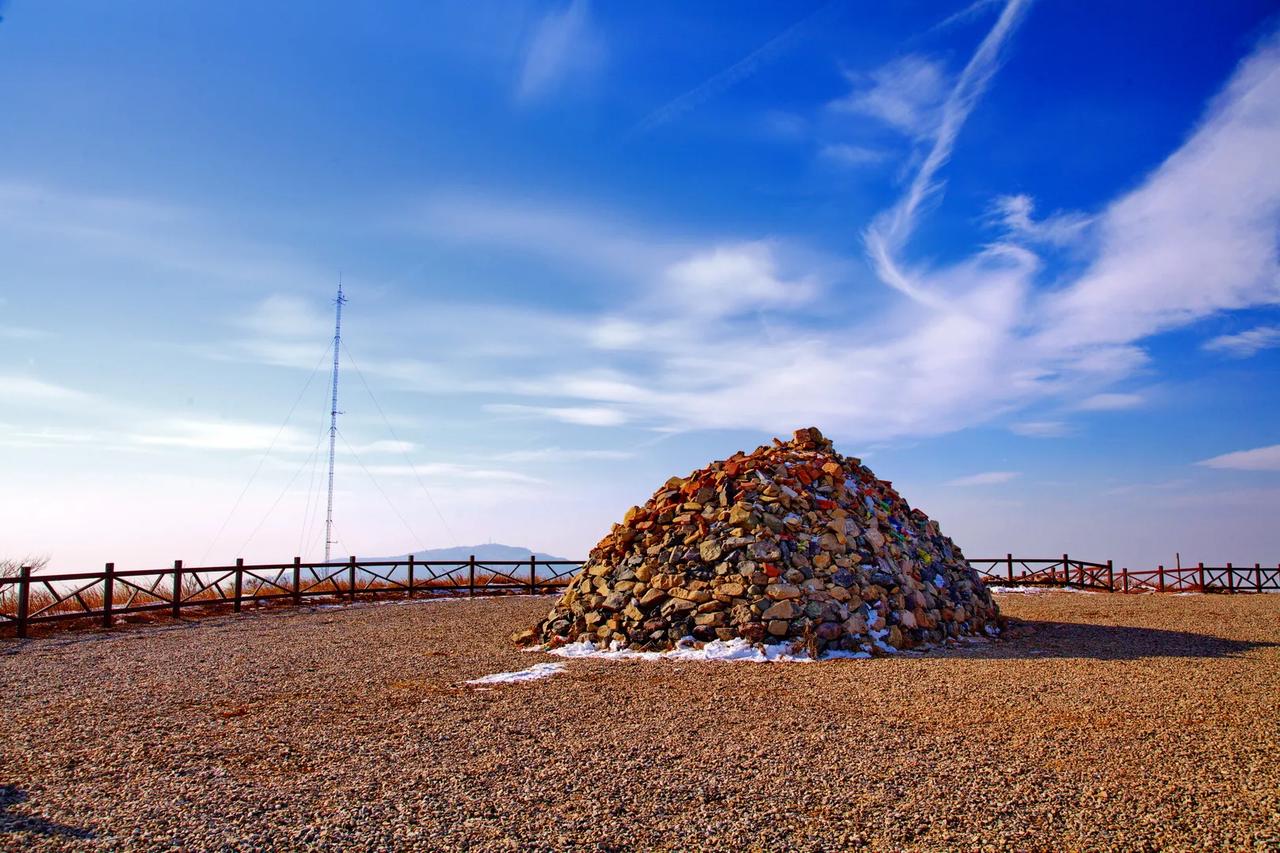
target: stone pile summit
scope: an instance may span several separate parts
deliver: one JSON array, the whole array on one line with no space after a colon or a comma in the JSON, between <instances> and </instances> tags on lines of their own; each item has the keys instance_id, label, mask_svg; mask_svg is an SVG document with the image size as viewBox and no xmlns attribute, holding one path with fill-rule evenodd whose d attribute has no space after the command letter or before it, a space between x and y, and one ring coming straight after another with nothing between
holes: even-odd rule
<instances>
[{"instance_id":1,"label":"stone pile summit","mask_svg":"<svg viewBox=\"0 0 1280 853\"><path fill-rule=\"evenodd\" d=\"M740 453L682 477L672 477L642 506L632 507L591 552L587 563L535 630L523 632L517 639L554 646L587 640L601 647L664 650L683 642L742 639L754 643L788 643L814 656L831 651L882 653L898 649L939 645L966 635L997 635L1002 620L992 597L956 545L921 510L911 508L886 481L879 480L859 459L841 456L817 428L799 429L791 441L777 440L749 454Z\"/></svg>"}]
</instances>

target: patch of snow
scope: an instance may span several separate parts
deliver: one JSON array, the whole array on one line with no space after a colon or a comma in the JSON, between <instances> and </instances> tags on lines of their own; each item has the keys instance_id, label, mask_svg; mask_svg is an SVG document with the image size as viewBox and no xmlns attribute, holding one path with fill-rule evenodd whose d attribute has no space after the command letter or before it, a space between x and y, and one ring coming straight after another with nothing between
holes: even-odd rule
<instances>
[{"instance_id":1,"label":"patch of snow","mask_svg":"<svg viewBox=\"0 0 1280 853\"><path fill-rule=\"evenodd\" d=\"M1022 594L1026 595L1056 593L1065 593L1093 595L1098 593L1092 590L1077 589L1072 587L1016 586L999 586L987 585L987 590L994 594Z\"/></svg>"},{"instance_id":2,"label":"patch of snow","mask_svg":"<svg viewBox=\"0 0 1280 853\"><path fill-rule=\"evenodd\" d=\"M491 674L480 678L467 681L468 685L483 685L524 682L548 677L565 671L567 665L560 663L540 663L523 670Z\"/></svg>"},{"instance_id":3,"label":"patch of snow","mask_svg":"<svg viewBox=\"0 0 1280 853\"><path fill-rule=\"evenodd\" d=\"M553 649L545 650L547 654L568 658L633 659L651 661L667 660L690 661L703 661L813 663L813 659L807 652L786 644L752 644L744 638L733 638L727 641L713 640L699 647L689 638L684 638L671 650L660 652L652 651L642 652L620 647L615 644L608 647L598 647L588 639L584 638L576 642ZM872 656L866 651L851 652L834 650L822 653L819 660L844 659L866 659ZM892 652L897 651L877 640L882 649Z\"/></svg>"}]
</instances>

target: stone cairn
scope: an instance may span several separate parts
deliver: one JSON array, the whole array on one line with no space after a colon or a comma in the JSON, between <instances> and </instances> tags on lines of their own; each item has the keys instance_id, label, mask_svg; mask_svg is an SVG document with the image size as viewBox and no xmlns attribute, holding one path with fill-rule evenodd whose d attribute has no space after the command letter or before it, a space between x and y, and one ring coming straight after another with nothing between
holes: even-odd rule
<instances>
[{"instance_id":1,"label":"stone cairn","mask_svg":"<svg viewBox=\"0 0 1280 853\"><path fill-rule=\"evenodd\" d=\"M789 443L777 439L749 454L738 453L682 478L673 476L641 507L632 507L591 552L587 563L536 629L515 634L516 641L554 646L585 639L598 645L641 650L666 650L689 637L696 641L743 639L753 643L787 643L816 657L825 651L885 653L897 649L943 644L964 634L997 634L1001 621L996 603L957 546L922 511L914 509L856 458L840 456L817 428L799 429Z\"/></svg>"}]
</instances>

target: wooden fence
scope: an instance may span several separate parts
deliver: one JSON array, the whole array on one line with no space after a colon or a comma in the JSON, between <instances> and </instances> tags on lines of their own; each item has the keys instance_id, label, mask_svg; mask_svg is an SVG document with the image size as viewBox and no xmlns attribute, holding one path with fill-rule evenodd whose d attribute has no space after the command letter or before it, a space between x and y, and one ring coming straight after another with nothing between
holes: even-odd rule
<instances>
[{"instance_id":1,"label":"wooden fence","mask_svg":"<svg viewBox=\"0 0 1280 853\"><path fill-rule=\"evenodd\" d=\"M228 608L237 613L245 606L275 602L298 605L306 598L328 598L344 601L400 595L410 597L473 597L481 595L540 594L563 588L582 566L582 561L545 561L533 557L524 561L477 561L473 555L466 561L417 561L411 557L396 561L359 561L355 556L342 563L304 563L298 558L286 564L246 565L241 558L233 566L185 567L181 559L165 569L119 571L109 562L103 571L37 575L24 566L16 577L0 578L0 606L0 627L12 624L18 637L27 637L31 625L94 618L107 628L121 615L158 612L177 617L190 608Z\"/></svg>"},{"instance_id":2,"label":"wooden fence","mask_svg":"<svg viewBox=\"0 0 1280 853\"><path fill-rule=\"evenodd\" d=\"M382 596L471 597L478 595L542 594L564 588L584 563L580 561L477 561L473 555L466 561L359 561L355 556L342 563L304 563L298 558L283 564L246 565L241 559L232 566L186 568L179 559L171 568L119 571L109 562L101 572L35 574L25 566L16 577L0 578L0 627L13 626L18 637L26 637L32 625L77 620L97 620L105 628L122 615L157 612L179 618L184 610L195 608L228 608L239 613L246 604L259 605L274 602L297 605L307 598L326 598L350 602ZM1280 567L1204 566L1115 571L1112 561L1101 563L1069 558L1020 558L1009 554L999 558L969 558L969 563L991 584L1022 586L1068 586L1111 592L1213 592L1232 593L1280 591Z\"/></svg>"},{"instance_id":3,"label":"wooden fence","mask_svg":"<svg viewBox=\"0 0 1280 853\"><path fill-rule=\"evenodd\" d=\"M1075 559L1064 553L1061 558L1021 558L1008 554L999 558L969 558L969 562L986 581L995 584L1019 586L1067 586L1111 592L1206 592L1231 593L1280 591L1280 565L1273 568L1256 563L1251 567L1241 567L1228 563L1224 566L1207 566L1201 562L1191 567L1167 568L1162 565L1153 570L1115 569L1112 561L1101 563Z\"/></svg>"}]
</instances>

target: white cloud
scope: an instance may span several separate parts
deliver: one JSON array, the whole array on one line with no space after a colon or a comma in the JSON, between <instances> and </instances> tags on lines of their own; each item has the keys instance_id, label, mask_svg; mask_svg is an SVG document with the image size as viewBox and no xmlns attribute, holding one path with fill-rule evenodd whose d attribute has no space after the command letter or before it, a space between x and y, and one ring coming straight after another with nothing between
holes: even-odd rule
<instances>
[{"instance_id":1,"label":"white cloud","mask_svg":"<svg viewBox=\"0 0 1280 853\"><path fill-rule=\"evenodd\" d=\"M157 424L157 429L131 436L137 444L209 450L265 450L274 443L276 449L285 452L309 451L313 449L313 442L298 429L291 427L283 428L247 422L231 421L213 421L173 418Z\"/></svg>"},{"instance_id":2,"label":"white cloud","mask_svg":"<svg viewBox=\"0 0 1280 853\"><path fill-rule=\"evenodd\" d=\"M1131 342L1221 311L1280 302L1280 273L1275 236L1280 225L1280 175L1273 152L1280 149L1280 39L1274 36L1242 64L1228 85L1213 101L1195 133L1135 190L1109 206L1098 219L1099 255L1081 277L1044 305L1044 313L1051 319L1042 337L1045 346L1059 346L1050 341L1070 340L1081 346Z\"/></svg>"},{"instance_id":3,"label":"white cloud","mask_svg":"<svg viewBox=\"0 0 1280 853\"><path fill-rule=\"evenodd\" d=\"M1254 471L1280 471L1280 444L1264 447L1227 453L1198 462L1197 465L1219 469L1224 469Z\"/></svg>"},{"instance_id":4,"label":"white cloud","mask_svg":"<svg viewBox=\"0 0 1280 853\"><path fill-rule=\"evenodd\" d=\"M1100 393L1089 396L1079 403L1076 408L1083 411L1115 411L1136 408L1146 402L1145 398L1140 394L1126 393Z\"/></svg>"},{"instance_id":5,"label":"white cloud","mask_svg":"<svg viewBox=\"0 0 1280 853\"><path fill-rule=\"evenodd\" d=\"M560 10L547 13L538 24L527 45L524 60L516 86L516 97L523 101L532 101L548 95L573 75L583 73L591 69L603 58L603 45L591 24L589 0L572 0Z\"/></svg>"},{"instance_id":6,"label":"white cloud","mask_svg":"<svg viewBox=\"0 0 1280 853\"><path fill-rule=\"evenodd\" d=\"M1237 358L1248 358L1266 349L1280 346L1280 326L1260 326L1237 333L1222 335L1211 339L1203 344L1203 349L1213 352L1219 352Z\"/></svg>"},{"instance_id":7,"label":"white cloud","mask_svg":"<svg viewBox=\"0 0 1280 853\"><path fill-rule=\"evenodd\" d=\"M433 220L433 228L455 228L459 238L527 249L552 261L610 273L607 311L572 317L574 328L554 341L544 335L547 362L520 372L489 411L581 423L681 430L727 428L782 432L812 423L845 441L870 441L945 433L996 420L1019 434L1049 437L1070 431L1061 419L1027 416L1033 405L1117 409L1141 403L1141 396L1107 390L1149 364L1141 342L1152 326L1141 322L1116 335L1076 329L1078 293L1093 290L1100 311L1114 298L1121 314L1131 308L1125 282L1113 296L1097 290L1097 273L1132 243L1155 253L1158 267L1169 242L1141 232L1121 240L1137 219L1116 215L1150 192L1174 198L1210 197L1201 214L1205 233L1248 247L1247 254L1270 253L1274 226L1236 232L1222 223L1251 222L1280 203L1280 188L1241 193L1219 199L1214 168L1158 168L1144 184L1105 207L1086 234L1071 217L1035 220L1028 200L1005 205L1014 230L1039 232L1037 240L996 241L957 263L940 266L907 263L902 253L924 199L932 192L961 125L987 86L1025 5L1010 1L947 97L935 139L901 200L877 220L867 237L876 271L910 302L891 291L851 299L827 298L835 280L859 286L849 270L805 275L817 265L797 262L796 247L779 240L672 239L669 233L643 231L613 218L491 202L471 207L462 199L463 221ZM1248 132L1256 146L1232 144L1232 170L1265 171L1269 152L1280 145L1280 101L1260 64L1280 69L1276 47L1263 45L1210 108L1205 122L1168 163L1218 154L1214 138ZM1083 271L1045 288L1035 282L1044 265L1032 244L1064 239L1066 233L1077 233ZM1142 290L1142 309L1159 312L1166 299L1182 300L1181 291ZM1165 211L1155 210L1147 222L1164 222ZM1214 274L1209 292L1226 279Z\"/></svg>"},{"instance_id":8,"label":"white cloud","mask_svg":"<svg viewBox=\"0 0 1280 853\"><path fill-rule=\"evenodd\" d=\"M1028 437L1045 438L1062 437L1068 435L1073 431L1071 425L1067 422L1055 420L1031 420L1012 423L1009 427L1010 431L1018 435Z\"/></svg>"},{"instance_id":9,"label":"white cloud","mask_svg":"<svg viewBox=\"0 0 1280 853\"><path fill-rule=\"evenodd\" d=\"M50 337L50 333L46 331L42 330L25 327L8 325L0 325L0 339L5 339L19 341L28 341L44 339Z\"/></svg>"},{"instance_id":10,"label":"white cloud","mask_svg":"<svg viewBox=\"0 0 1280 853\"><path fill-rule=\"evenodd\" d=\"M809 27L814 26L839 12L839 3L829 1L749 53L741 59L651 112L629 132L627 136L652 130L683 115L751 76L768 63L785 53Z\"/></svg>"},{"instance_id":11,"label":"white cloud","mask_svg":"<svg viewBox=\"0 0 1280 853\"><path fill-rule=\"evenodd\" d=\"M1029 195L1021 194L1000 196L993 202L990 218L1004 228L1009 237L1052 246L1064 246L1076 243L1093 220L1083 214L1074 212L1061 212L1039 220L1033 219L1034 201Z\"/></svg>"},{"instance_id":12,"label":"white cloud","mask_svg":"<svg viewBox=\"0 0 1280 853\"><path fill-rule=\"evenodd\" d=\"M589 460L600 461L618 461L634 458L635 453L630 451L595 449L566 449L558 447L550 447L532 450L514 451L497 454L493 458L500 461L516 463L558 463Z\"/></svg>"},{"instance_id":13,"label":"white cloud","mask_svg":"<svg viewBox=\"0 0 1280 853\"><path fill-rule=\"evenodd\" d=\"M865 76L849 74L849 80L856 90L829 105L832 109L872 117L909 136L920 138L929 137L936 131L940 117L940 110L947 97L949 80L940 62L915 54L898 58Z\"/></svg>"},{"instance_id":14,"label":"white cloud","mask_svg":"<svg viewBox=\"0 0 1280 853\"><path fill-rule=\"evenodd\" d=\"M946 485L962 487L998 485L1010 482L1020 476L1020 472L1006 471L992 471L974 474L949 481Z\"/></svg>"},{"instance_id":15,"label":"white cloud","mask_svg":"<svg viewBox=\"0 0 1280 853\"><path fill-rule=\"evenodd\" d=\"M0 398L19 399L35 402L66 403L85 402L93 398L90 394L68 387L25 376L8 376L0 375Z\"/></svg>"},{"instance_id":16,"label":"white cloud","mask_svg":"<svg viewBox=\"0 0 1280 853\"><path fill-rule=\"evenodd\" d=\"M729 316L748 310L799 305L809 300L815 294L816 284L810 279L785 280L780 276L774 248L766 243L759 242L715 247L683 259L667 268L664 278L663 300L696 316L709 318Z\"/></svg>"},{"instance_id":17,"label":"white cloud","mask_svg":"<svg viewBox=\"0 0 1280 853\"><path fill-rule=\"evenodd\" d=\"M881 163L888 157L887 152L882 150L859 145L841 143L824 145L819 151L819 156L824 160L837 166L848 168L854 168Z\"/></svg>"},{"instance_id":18,"label":"white cloud","mask_svg":"<svg viewBox=\"0 0 1280 853\"><path fill-rule=\"evenodd\" d=\"M147 198L74 192L55 187L0 179L0 230L26 242L56 244L60 255L84 255L106 270L106 264L118 265L141 278L176 272L184 274L188 287L223 282L277 288L283 285L310 286L328 273L315 270L280 248L231 237L196 210Z\"/></svg>"},{"instance_id":19,"label":"white cloud","mask_svg":"<svg viewBox=\"0 0 1280 853\"><path fill-rule=\"evenodd\" d=\"M246 315L235 321L237 325L251 332L268 337L301 337L317 340L323 339L332 328L333 315L320 310L317 302L292 295L276 294L267 297L254 306Z\"/></svg>"},{"instance_id":20,"label":"white cloud","mask_svg":"<svg viewBox=\"0 0 1280 853\"><path fill-rule=\"evenodd\" d=\"M894 206L877 217L865 234L868 251L880 280L920 303L938 305L938 298L922 288L910 271L902 269L896 255L905 245L914 230L917 215L927 200L941 191L941 185L935 181L936 174L948 161L960 130L989 85L1000 63L1001 52L1022 18L1028 4L1022 0L1008 0L995 24L986 35L946 96L928 133L930 145L906 192Z\"/></svg>"},{"instance_id":21,"label":"white cloud","mask_svg":"<svg viewBox=\"0 0 1280 853\"><path fill-rule=\"evenodd\" d=\"M628 416L618 409L598 406L577 406L573 407L535 406L516 404L489 404L484 407L486 411L495 414L522 417L544 418L577 425L608 427L622 425L628 421Z\"/></svg>"}]
</instances>

